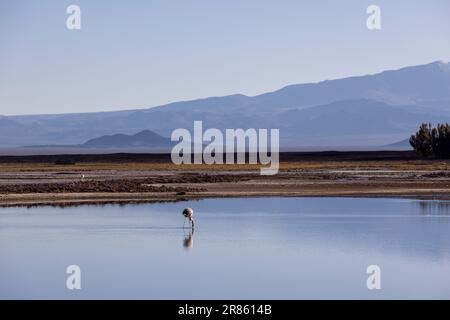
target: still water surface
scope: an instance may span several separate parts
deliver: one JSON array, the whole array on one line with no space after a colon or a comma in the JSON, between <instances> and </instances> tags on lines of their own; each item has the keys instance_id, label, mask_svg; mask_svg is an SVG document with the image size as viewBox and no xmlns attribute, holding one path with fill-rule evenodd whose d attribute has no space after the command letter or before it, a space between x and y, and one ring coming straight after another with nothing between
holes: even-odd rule
<instances>
[{"instance_id":1,"label":"still water surface","mask_svg":"<svg viewBox=\"0 0 450 320\"><path fill-rule=\"evenodd\" d=\"M450 202L422 200L378 198L247 198L243 199L218 199L160 204L85 206L62 208L49 207L0 209L0 298L49 298L72 299L86 298L187 299L324 299L436 298L450 299ZM66 285L66 267L74 264L81 267L81 290L67 290ZM374 264L381 267L381 290L368 290L366 268ZM183 229L182 209L189 206L195 209L196 230Z\"/></svg>"}]
</instances>

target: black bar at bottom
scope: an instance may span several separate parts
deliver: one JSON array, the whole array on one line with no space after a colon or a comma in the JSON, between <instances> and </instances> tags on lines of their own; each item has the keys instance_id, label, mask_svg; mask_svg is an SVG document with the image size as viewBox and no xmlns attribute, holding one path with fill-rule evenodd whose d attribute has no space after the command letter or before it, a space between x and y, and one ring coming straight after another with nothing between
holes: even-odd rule
<instances>
[{"instance_id":1,"label":"black bar at bottom","mask_svg":"<svg viewBox=\"0 0 450 320\"><path fill-rule=\"evenodd\" d=\"M326 300L322 301L266 300L218 300L164 301L157 300L149 301L133 301L129 300L123 301L66 300L54 301L44 300L46 301L2 301L0 307L5 315L9 310L16 318L25 312L37 316L56 316L60 319L69 318L85 319L86 317L99 316L103 317L108 316L130 318L133 314L145 319L281 319L320 318L324 316L340 316L364 318L374 318L383 319L392 315L391 311L397 309L403 318L408 315L417 317L422 312L428 317L432 314L447 310L450 305L449 301L401 301L387 300L365 301L361 300L347 301L338 301Z\"/></svg>"}]
</instances>

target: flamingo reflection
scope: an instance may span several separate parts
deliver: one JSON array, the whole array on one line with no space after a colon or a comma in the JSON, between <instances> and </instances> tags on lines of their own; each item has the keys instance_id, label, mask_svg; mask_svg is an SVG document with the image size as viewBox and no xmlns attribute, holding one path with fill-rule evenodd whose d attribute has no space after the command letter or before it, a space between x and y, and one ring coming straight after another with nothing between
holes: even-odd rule
<instances>
[{"instance_id":1,"label":"flamingo reflection","mask_svg":"<svg viewBox=\"0 0 450 320\"><path fill-rule=\"evenodd\" d=\"M193 248L194 232L193 228L191 231L189 231L188 235L185 235L183 242L183 247L187 250L189 250Z\"/></svg>"}]
</instances>

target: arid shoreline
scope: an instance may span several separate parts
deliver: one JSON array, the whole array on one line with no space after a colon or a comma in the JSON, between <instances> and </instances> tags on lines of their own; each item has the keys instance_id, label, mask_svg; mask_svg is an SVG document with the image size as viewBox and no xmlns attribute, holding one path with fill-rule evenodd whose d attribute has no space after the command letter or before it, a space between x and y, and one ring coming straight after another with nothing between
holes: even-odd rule
<instances>
[{"instance_id":1,"label":"arid shoreline","mask_svg":"<svg viewBox=\"0 0 450 320\"><path fill-rule=\"evenodd\" d=\"M419 160L410 152L342 152L338 153L287 153L281 156L280 173L274 176L259 176L259 165L197 165L175 166L168 159L167 155L114 155L64 156L0 157L0 206L68 205L85 204L163 202L210 198L233 197L403 197L443 199L450 198L450 161L438 160Z\"/></svg>"}]
</instances>

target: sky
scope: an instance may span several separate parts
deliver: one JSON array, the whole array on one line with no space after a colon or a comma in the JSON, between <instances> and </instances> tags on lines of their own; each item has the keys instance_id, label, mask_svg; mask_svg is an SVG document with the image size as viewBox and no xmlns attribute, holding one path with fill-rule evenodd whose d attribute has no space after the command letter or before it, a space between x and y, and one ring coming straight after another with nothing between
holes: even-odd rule
<instances>
[{"instance_id":1,"label":"sky","mask_svg":"<svg viewBox=\"0 0 450 320\"><path fill-rule=\"evenodd\" d=\"M363 75L406 66L423 64L438 60L450 61L450 0L409 1L403 0L348 0L344 1L258 0L148 0L144 1L60 0L0 0L0 115L87 112L145 108L176 101L240 93L252 96L277 89L290 84L313 82L356 75ZM81 30L69 30L66 26L66 7L76 3L81 9ZM373 3L381 8L381 30L370 30L366 27L367 7Z\"/></svg>"}]
</instances>

